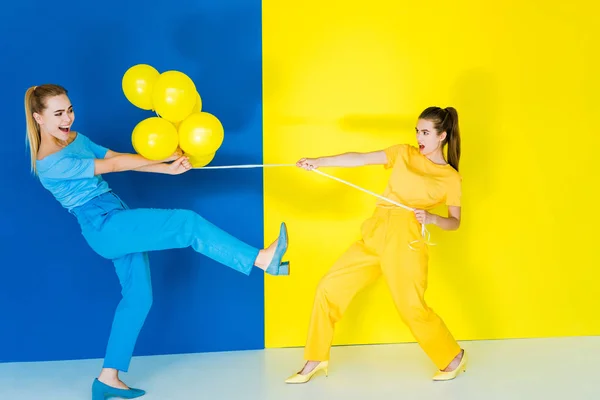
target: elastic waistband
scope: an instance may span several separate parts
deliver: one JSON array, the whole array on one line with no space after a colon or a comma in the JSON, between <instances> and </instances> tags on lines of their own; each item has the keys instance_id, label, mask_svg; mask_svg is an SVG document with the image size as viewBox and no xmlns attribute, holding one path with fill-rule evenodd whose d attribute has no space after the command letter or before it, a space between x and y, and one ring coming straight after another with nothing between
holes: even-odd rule
<instances>
[{"instance_id":1,"label":"elastic waistband","mask_svg":"<svg viewBox=\"0 0 600 400\"><path fill-rule=\"evenodd\" d=\"M110 196L115 198L118 199L115 193L111 190L108 191L103 193L90 199L86 202L85 203L73 208L67 211L76 216L81 212L91 205L100 200L102 200Z\"/></svg>"},{"instance_id":2,"label":"elastic waistband","mask_svg":"<svg viewBox=\"0 0 600 400\"><path fill-rule=\"evenodd\" d=\"M394 206L389 207L383 206L376 206L374 211L373 214L376 215L404 215L404 216L413 214L413 211L405 209L405 208Z\"/></svg>"}]
</instances>

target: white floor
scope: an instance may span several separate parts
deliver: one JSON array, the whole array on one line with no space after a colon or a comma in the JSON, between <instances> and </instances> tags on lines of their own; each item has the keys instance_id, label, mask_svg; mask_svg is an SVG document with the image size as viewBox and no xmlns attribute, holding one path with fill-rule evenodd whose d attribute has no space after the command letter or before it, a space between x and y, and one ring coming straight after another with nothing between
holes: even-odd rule
<instances>
[{"instance_id":1,"label":"white floor","mask_svg":"<svg viewBox=\"0 0 600 400\"><path fill-rule=\"evenodd\" d=\"M286 400L303 399L318 400L353 399L376 400L380 399L511 400L523 399L532 400L600 400L600 337L577 337L573 338L464 342L460 344L470 353L470 365L467 373L450 382L432 382L430 378L435 369L415 344L367 346L333 347L328 378L320 374L304 385L287 385L282 381L302 365L302 349L273 349L258 351L144 357L133 358L130 372L122 376L129 385L147 390L147 395L141 399L153 399ZM0 364L0 399L37 400L72 400L90 399L90 385L101 364L101 360L35 363Z\"/></svg>"}]
</instances>

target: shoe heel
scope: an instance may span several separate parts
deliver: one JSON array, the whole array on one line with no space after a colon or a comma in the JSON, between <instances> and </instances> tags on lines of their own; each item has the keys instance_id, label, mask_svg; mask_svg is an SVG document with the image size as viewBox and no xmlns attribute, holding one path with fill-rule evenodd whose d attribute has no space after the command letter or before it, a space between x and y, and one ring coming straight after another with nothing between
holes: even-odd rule
<instances>
[{"instance_id":1,"label":"shoe heel","mask_svg":"<svg viewBox=\"0 0 600 400\"><path fill-rule=\"evenodd\" d=\"M287 261L284 262L283 261L279 267L278 274L279 275L289 275L290 273L290 263Z\"/></svg>"},{"instance_id":2,"label":"shoe heel","mask_svg":"<svg viewBox=\"0 0 600 400\"><path fill-rule=\"evenodd\" d=\"M92 400L104 400L106 399L105 392L99 388L93 387L92 392Z\"/></svg>"},{"instance_id":3,"label":"shoe heel","mask_svg":"<svg viewBox=\"0 0 600 400\"><path fill-rule=\"evenodd\" d=\"M289 267L289 262L285 261L280 264L275 270L274 266L269 267L266 271L268 274L276 276L285 276L289 275L290 268Z\"/></svg>"}]
</instances>

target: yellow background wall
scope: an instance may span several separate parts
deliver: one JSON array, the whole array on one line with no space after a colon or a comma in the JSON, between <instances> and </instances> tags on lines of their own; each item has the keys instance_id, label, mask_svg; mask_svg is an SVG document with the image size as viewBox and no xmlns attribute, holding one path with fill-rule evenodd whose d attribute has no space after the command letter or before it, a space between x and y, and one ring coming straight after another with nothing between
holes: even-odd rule
<instances>
[{"instance_id":1,"label":"yellow background wall","mask_svg":"<svg viewBox=\"0 0 600 400\"><path fill-rule=\"evenodd\" d=\"M597 239L599 221L596 197L600 168L597 157L600 141L600 81L598 77L598 6L591 2L532 2L434 1L426 2L345 0L288 2L269 0L263 1L264 92L264 163L293 163L301 158L355 151L370 151L400 142L414 143L414 128L419 111L430 105L453 106L458 109L462 133L463 225L457 233L431 228L432 240L428 302L440 314L458 339L488 339L600 334L600 266ZM376 198L316 174L293 168L265 169L265 243L277 235L279 220L289 224L292 277L265 277L266 347L304 346L315 286L333 262L359 234L360 223L373 211ZM414 341L398 317L382 280L357 296L337 328L334 344L382 343ZM323 171L381 193L388 176L381 166L356 169L327 169Z\"/></svg>"}]
</instances>

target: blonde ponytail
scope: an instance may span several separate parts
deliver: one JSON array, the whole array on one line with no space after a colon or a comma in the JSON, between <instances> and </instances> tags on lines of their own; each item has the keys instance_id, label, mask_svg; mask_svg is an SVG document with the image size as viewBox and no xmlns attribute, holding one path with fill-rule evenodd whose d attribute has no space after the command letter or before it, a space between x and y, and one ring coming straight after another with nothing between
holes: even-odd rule
<instances>
[{"instance_id":1,"label":"blonde ponytail","mask_svg":"<svg viewBox=\"0 0 600 400\"><path fill-rule=\"evenodd\" d=\"M46 107L46 100L51 97L61 95L67 95L67 90L61 86L52 84L46 84L44 85L31 87L26 90L24 102L26 118L26 144L30 150L30 154L31 170L33 174L37 174L36 162L41 141L41 132L40 127L34 117L34 113L42 114Z\"/></svg>"},{"instance_id":2,"label":"blonde ponytail","mask_svg":"<svg viewBox=\"0 0 600 400\"><path fill-rule=\"evenodd\" d=\"M36 162L38 152L41 140L40 128L33 116L32 98L34 95L35 87L31 87L26 91L25 98L26 128L27 128L26 137L26 143L30 150L31 171L35 174L37 173Z\"/></svg>"}]
</instances>

